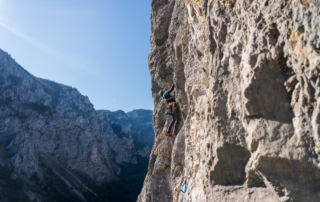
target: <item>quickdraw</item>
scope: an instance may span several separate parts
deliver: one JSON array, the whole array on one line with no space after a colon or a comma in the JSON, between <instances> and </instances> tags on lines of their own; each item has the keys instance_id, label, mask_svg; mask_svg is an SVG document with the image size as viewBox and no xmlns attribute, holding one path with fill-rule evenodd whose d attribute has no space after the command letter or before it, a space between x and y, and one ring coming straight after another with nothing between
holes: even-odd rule
<instances>
[{"instance_id":1,"label":"quickdraw","mask_svg":"<svg viewBox=\"0 0 320 202\"><path fill-rule=\"evenodd\" d=\"M184 202L185 202L185 194L187 190L187 185L186 180L182 185L182 189L181 190L184 195Z\"/></svg>"}]
</instances>

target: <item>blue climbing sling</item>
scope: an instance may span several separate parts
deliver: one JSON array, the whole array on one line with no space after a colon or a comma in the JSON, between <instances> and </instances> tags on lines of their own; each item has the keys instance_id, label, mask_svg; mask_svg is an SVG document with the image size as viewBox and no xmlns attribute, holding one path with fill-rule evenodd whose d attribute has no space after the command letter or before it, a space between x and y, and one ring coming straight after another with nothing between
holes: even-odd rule
<instances>
[{"instance_id":1,"label":"blue climbing sling","mask_svg":"<svg viewBox=\"0 0 320 202\"><path fill-rule=\"evenodd\" d=\"M185 202L185 194L187 189L187 185L186 181L185 181L182 186L182 189L181 190L184 194L184 202Z\"/></svg>"}]
</instances>

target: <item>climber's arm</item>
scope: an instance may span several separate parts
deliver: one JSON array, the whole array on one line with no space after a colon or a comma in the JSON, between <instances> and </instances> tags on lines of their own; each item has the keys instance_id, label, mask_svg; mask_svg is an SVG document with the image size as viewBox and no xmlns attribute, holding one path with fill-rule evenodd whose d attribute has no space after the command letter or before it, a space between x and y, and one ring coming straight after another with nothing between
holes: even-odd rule
<instances>
[{"instance_id":1,"label":"climber's arm","mask_svg":"<svg viewBox=\"0 0 320 202\"><path fill-rule=\"evenodd\" d=\"M173 83L172 87L166 92L170 93L174 90L175 86Z\"/></svg>"}]
</instances>

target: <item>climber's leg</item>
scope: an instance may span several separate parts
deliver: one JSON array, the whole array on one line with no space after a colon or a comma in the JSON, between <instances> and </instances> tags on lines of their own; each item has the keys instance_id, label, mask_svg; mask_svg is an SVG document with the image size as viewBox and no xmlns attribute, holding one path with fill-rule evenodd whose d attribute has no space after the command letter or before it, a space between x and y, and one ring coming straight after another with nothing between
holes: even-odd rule
<instances>
[{"instance_id":1,"label":"climber's leg","mask_svg":"<svg viewBox=\"0 0 320 202\"><path fill-rule=\"evenodd\" d=\"M175 115L170 115L172 118L172 120L168 128L167 133L168 134L170 134L170 132L176 121Z\"/></svg>"},{"instance_id":2,"label":"climber's leg","mask_svg":"<svg viewBox=\"0 0 320 202\"><path fill-rule=\"evenodd\" d=\"M177 109L174 115L175 117L175 121L174 132L174 136L178 135L177 134L177 131L179 127L179 124L181 120L180 115L180 111L181 110Z\"/></svg>"}]
</instances>

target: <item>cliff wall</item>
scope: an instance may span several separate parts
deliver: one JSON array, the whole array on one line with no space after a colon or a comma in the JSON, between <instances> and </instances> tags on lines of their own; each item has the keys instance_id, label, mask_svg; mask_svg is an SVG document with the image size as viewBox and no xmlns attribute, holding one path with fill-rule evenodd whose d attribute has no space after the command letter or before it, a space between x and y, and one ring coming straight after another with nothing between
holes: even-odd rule
<instances>
[{"instance_id":1,"label":"cliff wall","mask_svg":"<svg viewBox=\"0 0 320 202\"><path fill-rule=\"evenodd\" d=\"M149 67L152 79L151 86L154 104L153 124L156 136L154 146L151 153L149 166L143 189L138 199L139 202L162 201L183 201L183 195L180 190L184 180L188 183L186 201L320 201L320 157L320 117L320 73L320 2L316 0L204 0L197 1L163 0L153 0L151 20L152 24L151 49L149 56ZM158 95L160 88L168 89L174 83L176 87L173 94L181 100L180 106L183 123L176 138L165 137L166 129L170 120L164 115L166 104Z\"/></svg>"}]
</instances>

